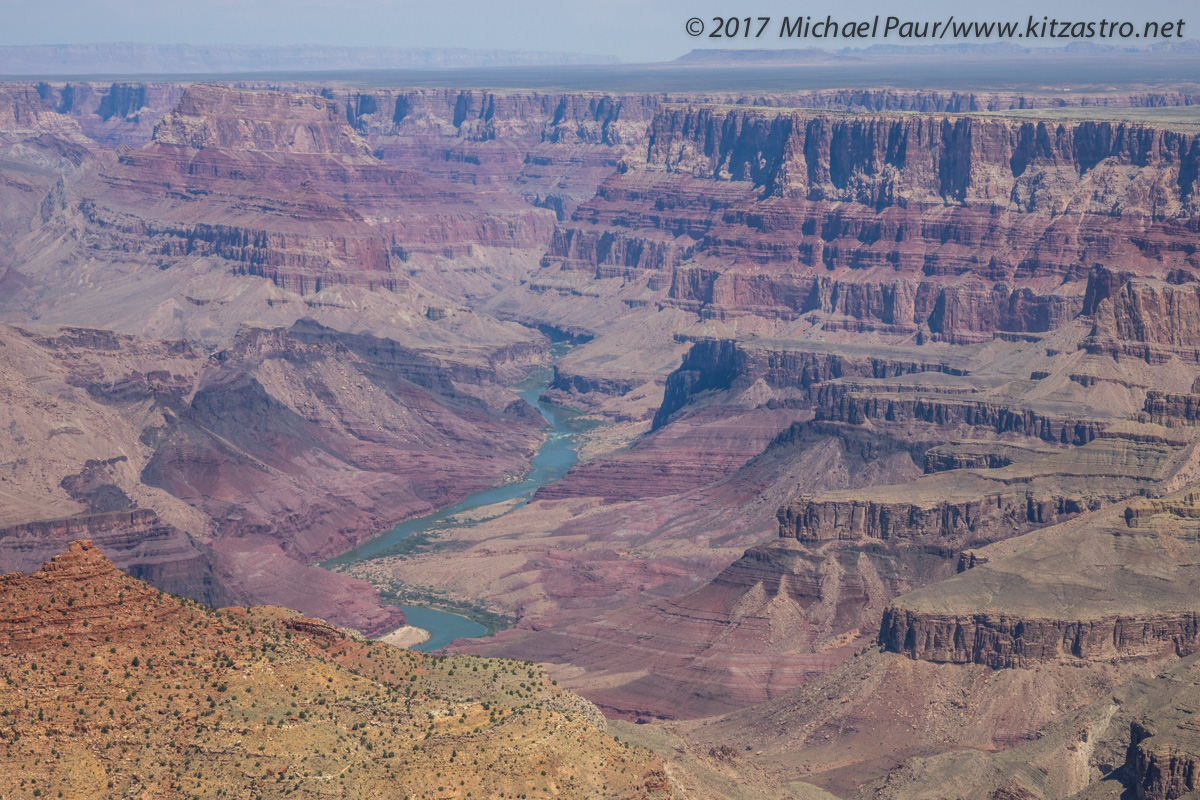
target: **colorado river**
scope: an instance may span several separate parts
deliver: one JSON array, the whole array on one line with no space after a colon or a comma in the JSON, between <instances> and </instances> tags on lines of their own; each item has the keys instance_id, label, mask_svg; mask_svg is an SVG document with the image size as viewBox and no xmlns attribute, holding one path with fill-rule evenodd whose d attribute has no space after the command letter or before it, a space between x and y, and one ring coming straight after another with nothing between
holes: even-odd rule
<instances>
[{"instance_id":1,"label":"colorado river","mask_svg":"<svg viewBox=\"0 0 1200 800\"><path fill-rule=\"evenodd\" d=\"M404 521L379 536L319 565L325 568L347 565L373 557L412 535L444 527L452 517L474 509L516 499L521 501L518 505L528 501L540 486L560 479L577 460L578 412L541 402L540 395L548 387L553 375L553 368L545 368L534 373L515 387L522 398L538 409L553 430L532 460L531 469L521 481L477 492L456 504L428 515ZM400 605L411 625L429 630L432 638L412 649L427 651L436 650L458 638L483 636L486 632L484 626L462 616L428 608ZM557 344L551 349L556 361L566 351L566 345Z\"/></svg>"}]
</instances>

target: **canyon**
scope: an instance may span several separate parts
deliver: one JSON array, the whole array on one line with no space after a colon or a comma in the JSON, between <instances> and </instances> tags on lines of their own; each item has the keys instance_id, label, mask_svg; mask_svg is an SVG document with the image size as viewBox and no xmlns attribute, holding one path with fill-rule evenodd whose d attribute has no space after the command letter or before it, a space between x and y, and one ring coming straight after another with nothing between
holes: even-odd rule
<instances>
[{"instance_id":1,"label":"canyon","mask_svg":"<svg viewBox=\"0 0 1200 800\"><path fill-rule=\"evenodd\" d=\"M1200 470L1199 89L1157 86L1081 91L852 90L625 92L382 87L242 80L228 84L48 81L0 85L0 448L0 569L29 573L80 538L135 578L208 607L276 605L373 637L404 625L394 600L418 597L512 621L507 630L450 645L455 657L544 663L545 678L588 699L624 737L666 760L638 762L636 792L708 797L941 796L968 785L974 798L1179 797L1191 789L1200 746L1188 732L1200 636L1195 544ZM512 387L552 365L544 399L579 413L578 464L532 494L327 571L316 566L407 520L522 477L547 436L543 417Z\"/></svg>"}]
</instances>

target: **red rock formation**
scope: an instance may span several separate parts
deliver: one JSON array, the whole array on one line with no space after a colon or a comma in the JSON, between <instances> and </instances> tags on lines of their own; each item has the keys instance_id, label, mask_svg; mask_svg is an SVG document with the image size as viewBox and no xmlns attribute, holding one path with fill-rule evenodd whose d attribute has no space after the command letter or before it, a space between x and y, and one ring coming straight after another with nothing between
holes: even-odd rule
<instances>
[{"instance_id":1,"label":"red rock formation","mask_svg":"<svg viewBox=\"0 0 1200 800\"><path fill-rule=\"evenodd\" d=\"M96 83L85 81L39 82L31 86L36 92L42 109L66 116L74 120L88 137L104 145L115 147L120 145L141 146L149 140L154 126L179 100L184 91L184 85L160 82L130 82Z\"/></svg>"},{"instance_id":2,"label":"red rock formation","mask_svg":"<svg viewBox=\"0 0 1200 800\"><path fill-rule=\"evenodd\" d=\"M120 636L122 631L150 626L181 612L184 606L153 601L161 592L120 572L91 540L73 540L66 551L49 560L29 575L17 572L0 575L0 586L6 596L20 598L20 604L11 604L0 619L0 651L5 655L45 652L66 634L85 635L98 638Z\"/></svg>"},{"instance_id":3,"label":"red rock formation","mask_svg":"<svg viewBox=\"0 0 1200 800\"><path fill-rule=\"evenodd\" d=\"M928 507L902 501L895 502L846 500L842 501L801 497L779 511L780 533L806 542L866 538L896 540L923 538L968 538L981 535L986 527L993 526L1016 529L1035 524L1052 524L1061 516L1077 514L1087 509L1078 498L1052 497L1035 497L1031 494L1005 493L955 502L943 501Z\"/></svg>"},{"instance_id":4,"label":"red rock formation","mask_svg":"<svg viewBox=\"0 0 1200 800\"><path fill-rule=\"evenodd\" d=\"M1196 333L1200 318L1200 288L1191 272L1178 269L1162 276L1166 281L1138 277L1125 272L1118 273L1097 268L1090 277L1084 310L1094 318L1091 335L1085 345L1090 352L1105 353L1117 357L1124 355L1140 358L1150 363L1163 363L1173 357L1200 364L1200 338Z\"/></svg>"},{"instance_id":5,"label":"red rock formation","mask_svg":"<svg viewBox=\"0 0 1200 800\"><path fill-rule=\"evenodd\" d=\"M1175 800L1192 792L1200 783L1200 755L1192 748L1182 750L1170 742L1159 741L1168 737L1156 736L1158 725L1152 720L1142 719L1131 723L1129 748L1125 766L1129 773L1130 783L1134 788L1136 800Z\"/></svg>"},{"instance_id":6,"label":"red rock formation","mask_svg":"<svg viewBox=\"0 0 1200 800\"><path fill-rule=\"evenodd\" d=\"M930 372L964 376L968 371L959 358L934 356L922 360L917 352L872 348L868 351L842 350L820 344L780 343L778 348L756 343L752 346L731 340L702 340L693 344L679 368L668 375L663 402L655 417L655 428L660 427L701 392L712 390L726 391L745 388L759 380L776 389L808 389L814 385L836 379L858 377L880 379ZM818 406L826 396L816 394Z\"/></svg>"},{"instance_id":7,"label":"red rock formation","mask_svg":"<svg viewBox=\"0 0 1200 800\"><path fill-rule=\"evenodd\" d=\"M1078 660L1098 660L1117 657L1142 658L1171 653L1182 656L1200 650L1200 616L1193 612L1125 617L1119 615L1103 618L1078 621L1063 619L1042 620L1003 615L983 614L964 617L906 611L890 608L884 614L879 637L881 645L893 652L903 653L915 659L944 663L975 663L997 668L1029 667L1037 663Z\"/></svg>"},{"instance_id":8,"label":"red rock formation","mask_svg":"<svg viewBox=\"0 0 1200 800\"><path fill-rule=\"evenodd\" d=\"M219 579L213 553L192 537L162 522L152 510L138 509L126 512L113 512L52 520L41 520L0 530L0 562L6 570L30 571L75 539L87 538L125 571L166 591L186 596L211 606L229 605L235 597Z\"/></svg>"},{"instance_id":9,"label":"red rock formation","mask_svg":"<svg viewBox=\"0 0 1200 800\"><path fill-rule=\"evenodd\" d=\"M1129 505L1120 517L1112 515L1096 523L1047 529L1056 533L1010 555L998 554L940 586L942 598L928 604L929 587L895 601L884 614L878 640L884 648L921 660L954 663L976 663L998 668L1025 667L1040 663L1159 658L1165 655L1183 656L1200 651L1200 615L1189 587L1194 578L1183 549L1193 549L1193 534L1200 516L1195 493L1184 493L1162 500L1139 500ZM1075 572L1061 571L1068 564L1076 564Z\"/></svg>"},{"instance_id":10,"label":"red rock formation","mask_svg":"<svg viewBox=\"0 0 1200 800\"><path fill-rule=\"evenodd\" d=\"M236 91L194 85L156 127L152 144L127 154L93 186L84 190L80 205L93 248L167 259L212 255L226 260L236 273L263 276L302 294L320 291L323 285L354 284L397 291L406 286L397 264L423 249L441 253L476 245L507 247L531 246L549 236L553 217L501 193L484 200L422 173L391 168L379 162L332 101L316 95ZM147 198L163 196L165 201L147 205Z\"/></svg>"},{"instance_id":11,"label":"red rock formation","mask_svg":"<svg viewBox=\"0 0 1200 800\"><path fill-rule=\"evenodd\" d=\"M853 116L727 108L662 106L652 124L646 161L629 156L622 173L609 179L553 240L547 264L592 271L599 277L663 271L674 274L664 302L722 320L746 314L792 319L816 311L832 329L851 324L883 333L907 335L920 332L945 341L980 341L997 331L1047 331L1077 316L1086 264L1118 260L1148 274L1190 267L1195 163L1193 136L1135 124L1079 122L1059 125L996 118ZM1113 234L1119 225L1140 231L1130 240Z\"/></svg>"},{"instance_id":12,"label":"red rock formation","mask_svg":"<svg viewBox=\"0 0 1200 800\"><path fill-rule=\"evenodd\" d=\"M66 180L94 157L94 146L84 137L76 123L63 115L44 109L34 88L0 84L0 282L4 281L14 261L18 260L15 250L16 242L44 222L64 199ZM14 294L21 280L17 279L5 287L5 294Z\"/></svg>"},{"instance_id":13,"label":"red rock formation","mask_svg":"<svg viewBox=\"0 0 1200 800\"><path fill-rule=\"evenodd\" d=\"M938 400L875 397L846 392L835 398L828 408L818 409L817 418L859 424L868 419L892 422L923 422L940 426L965 425L992 429L997 433L1014 432L1048 441L1079 445L1095 439L1099 428L1093 420L1048 417L1032 410L1015 408L978 401Z\"/></svg>"}]
</instances>

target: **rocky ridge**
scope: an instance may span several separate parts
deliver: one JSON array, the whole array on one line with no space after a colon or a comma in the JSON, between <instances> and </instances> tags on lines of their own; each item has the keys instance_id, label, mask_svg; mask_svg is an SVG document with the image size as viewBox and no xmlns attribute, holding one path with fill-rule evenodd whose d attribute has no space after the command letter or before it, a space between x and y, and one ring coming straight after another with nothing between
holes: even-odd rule
<instances>
[{"instance_id":1,"label":"rocky ridge","mask_svg":"<svg viewBox=\"0 0 1200 800\"><path fill-rule=\"evenodd\" d=\"M583 700L555 687L540 668L521 662L461 658L437 659L362 640L322 621L267 607L215 611L166 595L117 571L90 541L81 540L31 574L10 573L1 577L0 644L6 680L0 695L0 729L8 766L0 780L6 797L37 797L60 791L72 797L147 793L162 797L213 797L230 793L319 797L334 787L349 798L399 792L415 796L497 795L542 790L580 796L653 797L670 792L660 760L605 735L603 719Z\"/></svg>"}]
</instances>

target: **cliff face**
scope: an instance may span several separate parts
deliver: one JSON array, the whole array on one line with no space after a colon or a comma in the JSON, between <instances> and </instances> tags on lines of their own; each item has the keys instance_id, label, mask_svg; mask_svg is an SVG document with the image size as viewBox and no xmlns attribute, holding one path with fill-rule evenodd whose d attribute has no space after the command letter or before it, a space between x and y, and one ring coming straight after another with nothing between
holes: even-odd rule
<instances>
[{"instance_id":1,"label":"cliff face","mask_svg":"<svg viewBox=\"0 0 1200 800\"><path fill-rule=\"evenodd\" d=\"M112 148L120 145L141 146L147 142L155 125L180 99L184 91L183 85L163 82L128 82L96 83L85 81L67 82L39 82L33 86L44 109L64 115L75 121L89 138Z\"/></svg>"},{"instance_id":2,"label":"cliff face","mask_svg":"<svg viewBox=\"0 0 1200 800\"><path fill-rule=\"evenodd\" d=\"M1200 650L1200 615L1189 588L1195 578L1182 552L1195 548L1193 536L1199 517L1195 493L1180 493L1163 500L1139 500L1100 521L1049 529L1057 533L1007 555L1003 552L942 585L942 598L926 604L930 587L895 601L885 613L878 638L882 647L915 659L939 662L982 664L996 668L1030 667L1042 663L1077 663L1107 659L1152 659L1187 656ZM1171 574L1173 583L1168 591L1141 576ZM1066 585L1054 570L1070 563L1079 565ZM1037 571L1016 575L1035 561L1042 564ZM1117 574L1129 573L1118 582Z\"/></svg>"},{"instance_id":3,"label":"cliff face","mask_svg":"<svg viewBox=\"0 0 1200 800\"><path fill-rule=\"evenodd\" d=\"M0 85L0 283L4 280L14 262L18 260L16 253L17 242L42 224L51 209L62 200L66 181L95 157L95 146L85 137L77 124L62 114L44 108L33 88L24 86ZM11 293L14 289L10 283L5 292Z\"/></svg>"},{"instance_id":4,"label":"cliff face","mask_svg":"<svg viewBox=\"0 0 1200 800\"><path fill-rule=\"evenodd\" d=\"M1200 363L1200 339L1196 332L1200 317L1200 284L1196 283L1193 273L1185 269L1172 271L1155 278L1143 278L1124 272L1097 268L1090 277L1084 311L1094 319L1091 335L1085 346L1092 352L1111 354L1115 357L1129 356L1161 364L1173 357Z\"/></svg>"},{"instance_id":5,"label":"cliff face","mask_svg":"<svg viewBox=\"0 0 1200 800\"><path fill-rule=\"evenodd\" d=\"M1139 719L1130 724L1130 742L1125 764L1138 800L1175 800L1192 792L1200 782L1200 757L1193 737L1186 734L1181 737L1174 731L1165 735L1158 735L1158 728L1170 726L1175 715L1168 712L1161 721L1153 719ZM1184 739L1182 747L1174 740Z\"/></svg>"},{"instance_id":6,"label":"cliff face","mask_svg":"<svg viewBox=\"0 0 1200 800\"><path fill-rule=\"evenodd\" d=\"M719 180L745 181L769 196L852 202L880 209L901 203L996 207L1021 212L1044 210L1117 216L1124 212L1159 220L1188 215L1200 163L1196 137L1136 123L1094 122L1050 123L1009 119L923 115L908 117L823 115L804 112L665 107L651 124L647 168ZM1084 190L1081 182L1104 187L1100 194Z\"/></svg>"},{"instance_id":7,"label":"cliff face","mask_svg":"<svg viewBox=\"0 0 1200 800\"><path fill-rule=\"evenodd\" d=\"M793 343L775 350L767 343L716 340L696 342L679 368L667 378L663 403L654 420L657 429L706 391L743 391L760 380L777 392L777 402L813 409L815 419L861 425L870 421L899 424L924 424L947 428L965 426L993 430L996 434L1015 433L1051 442L1080 445L1095 439L1100 428L1095 420L1068 417L1012 403L954 396L979 393L972 386L968 362L956 356L922 358L923 351L895 349L892 357L815 345L808 349ZM969 378L952 387L931 381L930 386L888 384L886 379L929 373ZM886 348L873 348L875 353L886 353Z\"/></svg>"},{"instance_id":8,"label":"cliff face","mask_svg":"<svg viewBox=\"0 0 1200 800\"><path fill-rule=\"evenodd\" d=\"M621 157L644 142L646 131L660 98L655 95L599 93L511 92L482 90L430 89L423 90L333 91L328 93L343 107L350 124L370 141L376 153L387 162L405 168L418 168L456 183L505 189L532 205L552 210L559 220L569 217L576 207L592 197L597 186L616 170Z\"/></svg>"},{"instance_id":9,"label":"cliff face","mask_svg":"<svg viewBox=\"0 0 1200 800\"><path fill-rule=\"evenodd\" d=\"M1078 660L1157 657L1167 653L1184 656L1197 651L1200 620L1195 613L1152 615L1128 618L1117 616L1083 621L1061 620L1038 620L1000 615L944 616L905 612L890 608L884 615L879 634L880 645L893 652L905 653L913 658L941 663L980 664L995 668L1029 667L1038 663Z\"/></svg>"},{"instance_id":10,"label":"cliff face","mask_svg":"<svg viewBox=\"0 0 1200 800\"><path fill-rule=\"evenodd\" d=\"M350 127L336 102L317 95L242 91L200 86L187 89L177 107L156 126L151 144L128 153L90 185L81 187L78 203L90 247L122 258L133 253L163 265L206 257L223 259L234 273L267 277L283 289L306 295L333 285L355 285L401 292L407 283L398 273L414 253L469 254L473 247L535 248L549 235L554 215L499 192L483 199L421 172L389 168L374 157L368 144ZM165 201L148 205L147 198L163 196Z\"/></svg>"},{"instance_id":11,"label":"cliff face","mask_svg":"<svg viewBox=\"0 0 1200 800\"><path fill-rule=\"evenodd\" d=\"M840 500L803 497L780 509L778 516L782 535L813 542L841 539L916 539L926 537L936 540L983 538L986 528L995 527L1017 532L1032 525L1051 524L1060 518L1080 513L1088 508L1078 498L1036 497L1031 494L1004 493L954 502L945 501L926 506L902 501Z\"/></svg>"},{"instance_id":12,"label":"cliff face","mask_svg":"<svg viewBox=\"0 0 1200 800\"><path fill-rule=\"evenodd\" d=\"M714 95L693 99L744 105L672 105L672 95L383 89L359 92L295 84L295 93L196 86L177 96L158 84L54 84L30 88L39 114L53 108L105 125L152 111L157 122L152 146L128 153L79 204L95 248L164 262L213 256L228 262L235 273L262 276L303 295L346 284L404 292L407 278L446 280L425 272L431 259L481 259L481 248L516 248L545 255L546 275L573 269L645 285L637 304L660 303L725 321L748 315L784 320L811 317L828 330L960 342L986 341L992 333L1053 331L1086 310L1082 283L1094 263L1121 263L1134 273L1160 274L1188 266L1196 159L1191 136L1148 125L1113 122L1045 122L947 115L957 109L1041 107L1046 98L956 95L943 93L817 92L765 98ZM1102 97L1055 100L1095 105L1186 102L1186 97ZM773 104L835 109L922 109L925 113L902 116L776 109ZM136 198L162 192L173 201L149 213ZM508 315L526 319L538 304L528 297Z\"/></svg>"},{"instance_id":13,"label":"cliff face","mask_svg":"<svg viewBox=\"0 0 1200 800\"><path fill-rule=\"evenodd\" d=\"M801 344L779 342L778 349L767 343L749 345L733 340L703 340L693 343L679 367L667 377L663 402L653 421L656 429L667 423L674 414L687 406L698 395L706 391L744 390L760 379L775 390L804 390L799 394L832 418L846 415L829 406L833 401L845 395L838 392L824 393L817 385L839 380L857 378L883 379L927 373L963 375L967 372L960 359L953 357L946 359L913 351L875 349L875 354L856 349L843 350L817 344L806 350Z\"/></svg>"},{"instance_id":14,"label":"cliff face","mask_svg":"<svg viewBox=\"0 0 1200 800\"><path fill-rule=\"evenodd\" d=\"M1032 410L976 401L894 398L881 398L847 393L833 397L830 405L818 411L818 418L860 424L865 421L908 422L916 421L943 426L964 425L991 429L998 433L1014 432L1052 442L1083 445L1097 436L1098 426L1091 420L1049 417Z\"/></svg>"},{"instance_id":15,"label":"cliff face","mask_svg":"<svg viewBox=\"0 0 1200 800\"><path fill-rule=\"evenodd\" d=\"M155 126L153 139L157 144L199 150L210 149L328 155L365 163L372 161L369 148L343 121L338 104L321 96L270 92L236 92L218 87L201 85L187 88L176 107Z\"/></svg>"},{"instance_id":16,"label":"cliff face","mask_svg":"<svg viewBox=\"0 0 1200 800\"><path fill-rule=\"evenodd\" d=\"M995 331L1042 332L1060 327L1085 309L1081 300L1091 264L1120 262L1133 272L1156 274L1192 265L1194 193L1200 153L1195 136L1142 124L1109 122L1047 122L925 114L901 117L704 106L661 105L650 126L646 150L633 152L551 241L548 265L670 286L661 302L724 321L748 314L788 320L811 314L829 330L851 330L959 342L984 341ZM666 272L669 279L650 279L651 272Z\"/></svg>"},{"instance_id":17,"label":"cliff face","mask_svg":"<svg viewBox=\"0 0 1200 800\"><path fill-rule=\"evenodd\" d=\"M0 96L0 127L6 134L11 135L38 129L56 116L43 106L36 92L32 87L12 86L4 86Z\"/></svg>"},{"instance_id":18,"label":"cliff face","mask_svg":"<svg viewBox=\"0 0 1200 800\"><path fill-rule=\"evenodd\" d=\"M5 569L30 572L76 539L88 538L124 571L165 591L184 596L213 607L229 605L235 597L221 581L212 552L187 534L168 525L148 508L51 520L41 520L0 530L0 563Z\"/></svg>"}]
</instances>

